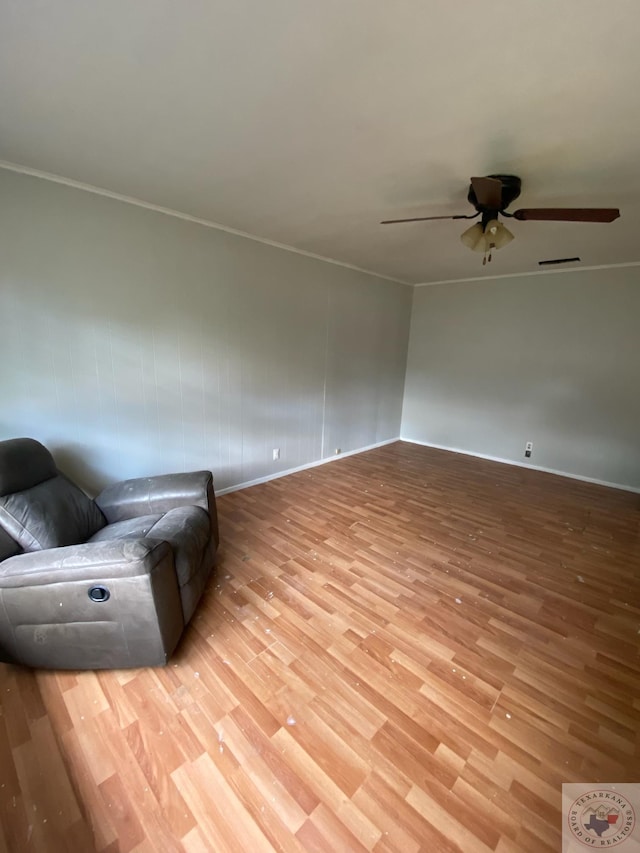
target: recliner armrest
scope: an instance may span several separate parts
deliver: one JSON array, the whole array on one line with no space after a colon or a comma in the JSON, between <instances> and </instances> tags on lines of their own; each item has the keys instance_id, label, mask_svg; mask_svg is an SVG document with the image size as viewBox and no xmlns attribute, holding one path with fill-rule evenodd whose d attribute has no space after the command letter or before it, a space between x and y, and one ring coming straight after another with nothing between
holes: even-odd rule
<instances>
[{"instance_id":1,"label":"recliner armrest","mask_svg":"<svg viewBox=\"0 0 640 853\"><path fill-rule=\"evenodd\" d=\"M117 578L131 578L150 573L166 559L173 560L172 550L167 542L141 538L89 543L20 554L0 562L0 589L16 588L79 580L83 581L100 580L106 577Z\"/></svg>"},{"instance_id":2,"label":"recliner armrest","mask_svg":"<svg viewBox=\"0 0 640 853\"><path fill-rule=\"evenodd\" d=\"M218 527L212 474L209 470L162 475L145 478L130 479L107 487L96 497L95 501L105 516L109 523L140 516L166 512L177 507L188 505L201 506L210 515L212 531L217 546L218 540Z\"/></svg>"}]
</instances>

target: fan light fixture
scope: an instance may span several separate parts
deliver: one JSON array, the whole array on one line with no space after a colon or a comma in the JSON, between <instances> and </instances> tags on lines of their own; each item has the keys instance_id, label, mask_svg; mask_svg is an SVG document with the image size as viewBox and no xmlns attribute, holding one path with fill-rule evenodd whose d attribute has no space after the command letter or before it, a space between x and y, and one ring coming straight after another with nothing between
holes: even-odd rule
<instances>
[{"instance_id":1,"label":"fan light fixture","mask_svg":"<svg viewBox=\"0 0 640 853\"><path fill-rule=\"evenodd\" d=\"M482 223L477 223L465 231L460 238L463 244L474 251L484 253L483 265L492 260L492 250L498 250L505 246L514 239L514 235L503 225L496 219L488 221L484 227Z\"/></svg>"}]
</instances>

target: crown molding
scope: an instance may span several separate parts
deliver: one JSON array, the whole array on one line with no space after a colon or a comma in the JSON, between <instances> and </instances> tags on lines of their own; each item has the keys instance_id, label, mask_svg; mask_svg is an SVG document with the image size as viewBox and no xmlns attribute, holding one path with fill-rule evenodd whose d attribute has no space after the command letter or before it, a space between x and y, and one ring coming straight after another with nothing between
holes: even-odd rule
<instances>
[{"instance_id":1,"label":"crown molding","mask_svg":"<svg viewBox=\"0 0 640 853\"><path fill-rule=\"evenodd\" d=\"M640 261L632 261L623 263L585 266L566 268L528 271L494 275L490 275L452 279L441 280L429 282L415 283L412 287L426 287L445 284L463 283L472 282L493 281L499 279L554 275L563 274L573 274L586 271L614 269L640 266Z\"/></svg>"},{"instance_id":2,"label":"crown molding","mask_svg":"<svg viewBox=\"0 0 640 853\"><path fill-rule=\"evenodd\" d=\"M261 237L215 222L151 203L89 184L0 159L0 169L25 175L56 183L139 207L206 227L224 232L285 251L351 270L380 279L407 286L413 286L409 282L369 270L338 260L320 255L266 238Z\"/></svg>"}]
</instances>

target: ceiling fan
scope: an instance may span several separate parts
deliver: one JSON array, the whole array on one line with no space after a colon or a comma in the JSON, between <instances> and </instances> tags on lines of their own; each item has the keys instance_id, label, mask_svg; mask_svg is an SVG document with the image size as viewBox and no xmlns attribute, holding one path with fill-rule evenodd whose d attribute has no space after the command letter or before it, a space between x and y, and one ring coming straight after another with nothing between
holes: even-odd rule
<instances>
[{"instance_id":1,"label":"ceiling fan","mask_svg":"<svg viewBox=\"0 0 640 853\"><path fill-rule=\"evenodd\" d=\"M383 225L400 223L448 219L473 219L481 215L481 221L471 227L461 235L461 241L472 250L484 253L483 264L491 261L492 251L502 248L513 240L513 235L498 219L498 215L517 219L521 221L530 220L583 222L605 223L615 221L620 215L619 209L613 208L527 208L519 209L512 213L507 212L506 208L519 197L521 190L521 180L518 176L497 174L484 177L472 177L468 193L468 200L477 213L466 215L460 214L454 215L419 217L382 221Z\"/></svg>"}]
</instances>

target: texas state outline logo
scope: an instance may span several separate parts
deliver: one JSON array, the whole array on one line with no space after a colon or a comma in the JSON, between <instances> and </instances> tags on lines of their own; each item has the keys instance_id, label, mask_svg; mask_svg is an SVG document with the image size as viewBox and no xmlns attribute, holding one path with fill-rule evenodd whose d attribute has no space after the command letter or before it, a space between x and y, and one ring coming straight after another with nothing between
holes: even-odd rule
<instances>
[{"instance_id":1,"label":"texas state outline logo","mask_svg":"<svg viewBox=\"0 0 640 853\"><path fill-rule=\"evenodd\" d=\"M636 816L634 808L628 797L613 787L592 789L581 794L570 803L566 816L570 837L586 848L595 849L608 849L618 846L631 839L636 825Z\"/></svg>"}]
</instances>

